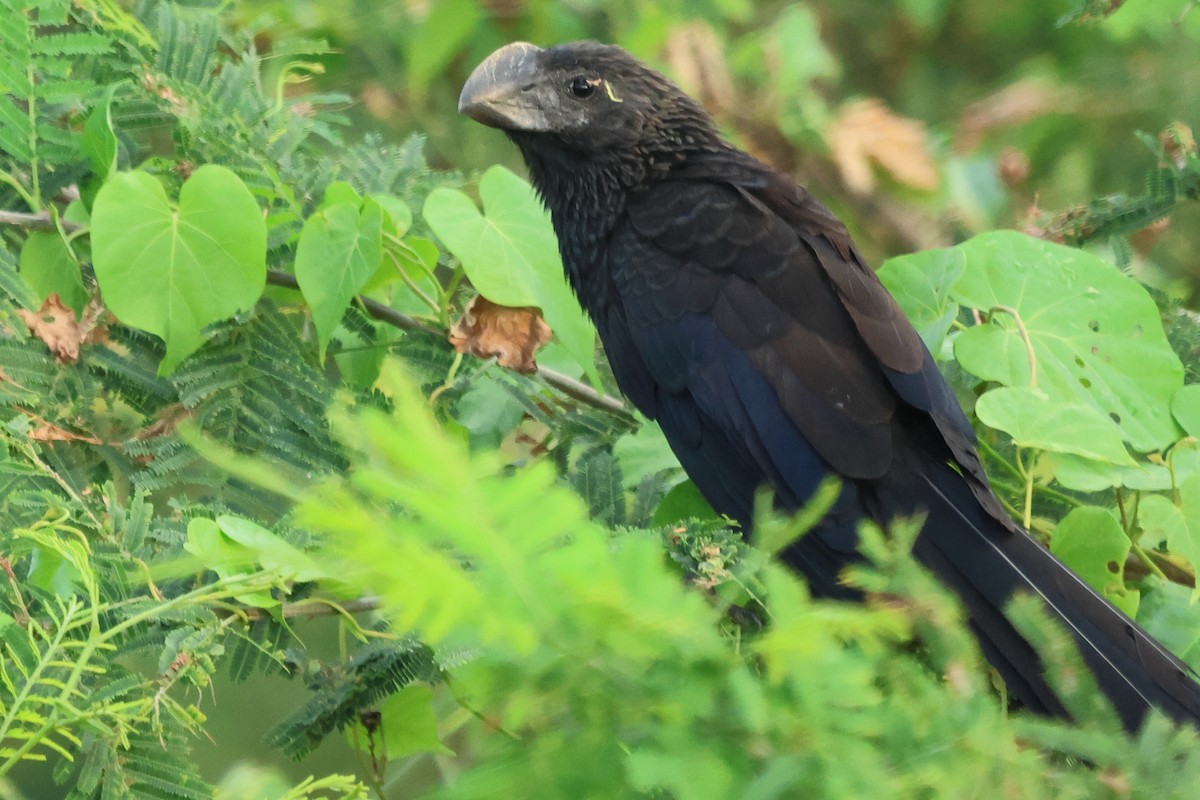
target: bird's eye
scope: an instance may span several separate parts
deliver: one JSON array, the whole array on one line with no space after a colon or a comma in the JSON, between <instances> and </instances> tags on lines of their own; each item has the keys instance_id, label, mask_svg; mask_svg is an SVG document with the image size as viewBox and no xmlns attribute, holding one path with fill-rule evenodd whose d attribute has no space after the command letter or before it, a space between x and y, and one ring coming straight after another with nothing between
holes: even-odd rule
<instances>
[{"instance_id":1,"label":"bird's eye","mask_svg":"<svg viewBox=\"0 0 1200 800\"><path fill-rule=\"evenodd\" d=\"M577 76L571 80L569 87L574 96L581 99L585 99L592 96L600 82L599 78L589 78L582 76Z\"/></svg>"}]
</instances>

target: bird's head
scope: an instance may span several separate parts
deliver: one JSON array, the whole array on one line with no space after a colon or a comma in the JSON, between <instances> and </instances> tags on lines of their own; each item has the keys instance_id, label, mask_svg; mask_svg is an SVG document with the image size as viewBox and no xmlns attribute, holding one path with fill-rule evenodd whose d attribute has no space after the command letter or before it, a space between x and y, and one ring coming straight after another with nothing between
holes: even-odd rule
<instances>
[{"instance_id":1,"label":"bird's head","mask_svg":"<svg viewBox=\"0 0 1200 800\"><path fill-rule=\"evenodd\" d=\"M594 42L576 42L545 48L519 41L496 50L474 70L460 93L459 111L482 123L505 131L523 148L567 150L582 159L614 152L629 154L651 150L682 150L716 139L716 132L704 111L671 82L618 47Z\"/></svg>"}]
</instances>

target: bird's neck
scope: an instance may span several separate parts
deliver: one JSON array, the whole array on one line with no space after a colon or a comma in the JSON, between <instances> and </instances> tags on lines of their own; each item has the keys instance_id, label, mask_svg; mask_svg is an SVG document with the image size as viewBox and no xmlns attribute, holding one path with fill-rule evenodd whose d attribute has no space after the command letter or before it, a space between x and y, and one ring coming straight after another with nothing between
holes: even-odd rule
<instances>
[{"instance_id":1,"label":"bird's neck","mask_svg":"<svg viewBox=\"0 0 1200 800\"><path fill-rule=\"evenodd\" d=\"M516 139L523 153L533 184L551 216L567 278L585 308L595 319L601 312L604 301L608 296L607 246L613 232L624 217L630 193L647 183L648 171L646 165L637 158L621 157L581 159L569 151L541 146L531 147Z\"/></svg>"},{"instance_id":2,"label":"bird's neck","mask_svg":"<svg viewBox=\"0 0 1200 800\"><path fill-rule=\"evenodd\" d=\"M629 199L665 178L689 156L688 149L677 140L663 140L663 146L656 150L642 148L583 156L578 152L565 147L548 146L545 139L509 133L522 152L532 182L550 213L558 239L566 276L585 308L598 323L605 302L610 296L606 263L608 245L614 231L624 219Z\"/></svg>"}]
</instances>

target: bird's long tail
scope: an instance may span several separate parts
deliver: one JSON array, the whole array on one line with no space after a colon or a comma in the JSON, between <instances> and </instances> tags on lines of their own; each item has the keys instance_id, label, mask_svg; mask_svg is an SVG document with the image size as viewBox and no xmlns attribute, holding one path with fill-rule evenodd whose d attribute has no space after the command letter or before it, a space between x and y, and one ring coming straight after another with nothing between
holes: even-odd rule
<instances>
[{"instance_id":1,"label":"bird's long tail","mask_svg":"<svg viewBox=\"0 0 1200 800\"><path fill-rule=\"evenodd\" d=\"M1030 537L993 519L978 503L960 474L941 467L920 476L927 490L920 492L928 518L914 547L914 554L963 600L985 656L1005 680L1010 692L1033 711L1060 716L1067 713L1045 679L1041 660L1002 612L1017 591L1041 597L1050 613L1071 632L1089 669L1129 730L1136 730L1151 707L1157 707L1174 720L1200 727L1200 687L1190 669Z\"/></svg>"}]
</instances>

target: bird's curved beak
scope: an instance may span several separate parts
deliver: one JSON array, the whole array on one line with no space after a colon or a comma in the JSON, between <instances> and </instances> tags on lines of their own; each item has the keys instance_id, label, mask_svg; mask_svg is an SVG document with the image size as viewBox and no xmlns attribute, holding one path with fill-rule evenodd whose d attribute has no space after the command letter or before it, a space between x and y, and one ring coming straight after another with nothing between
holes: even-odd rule
<instances>
[{"instance_id":1,"label":"bird's curved beak","mask_svg":"<svg viewBox=\"0 0 1200 800\"><path fill-rule=\"evenodd\" d=\"M537 89L538 57L543 49L526 42L516 42L496 50L475 68L462 89L458 107L460 112L485 125L501 129L535 132L550 130L550 126L546 111L540 102Z\"/></svg>"}]
</instances>

